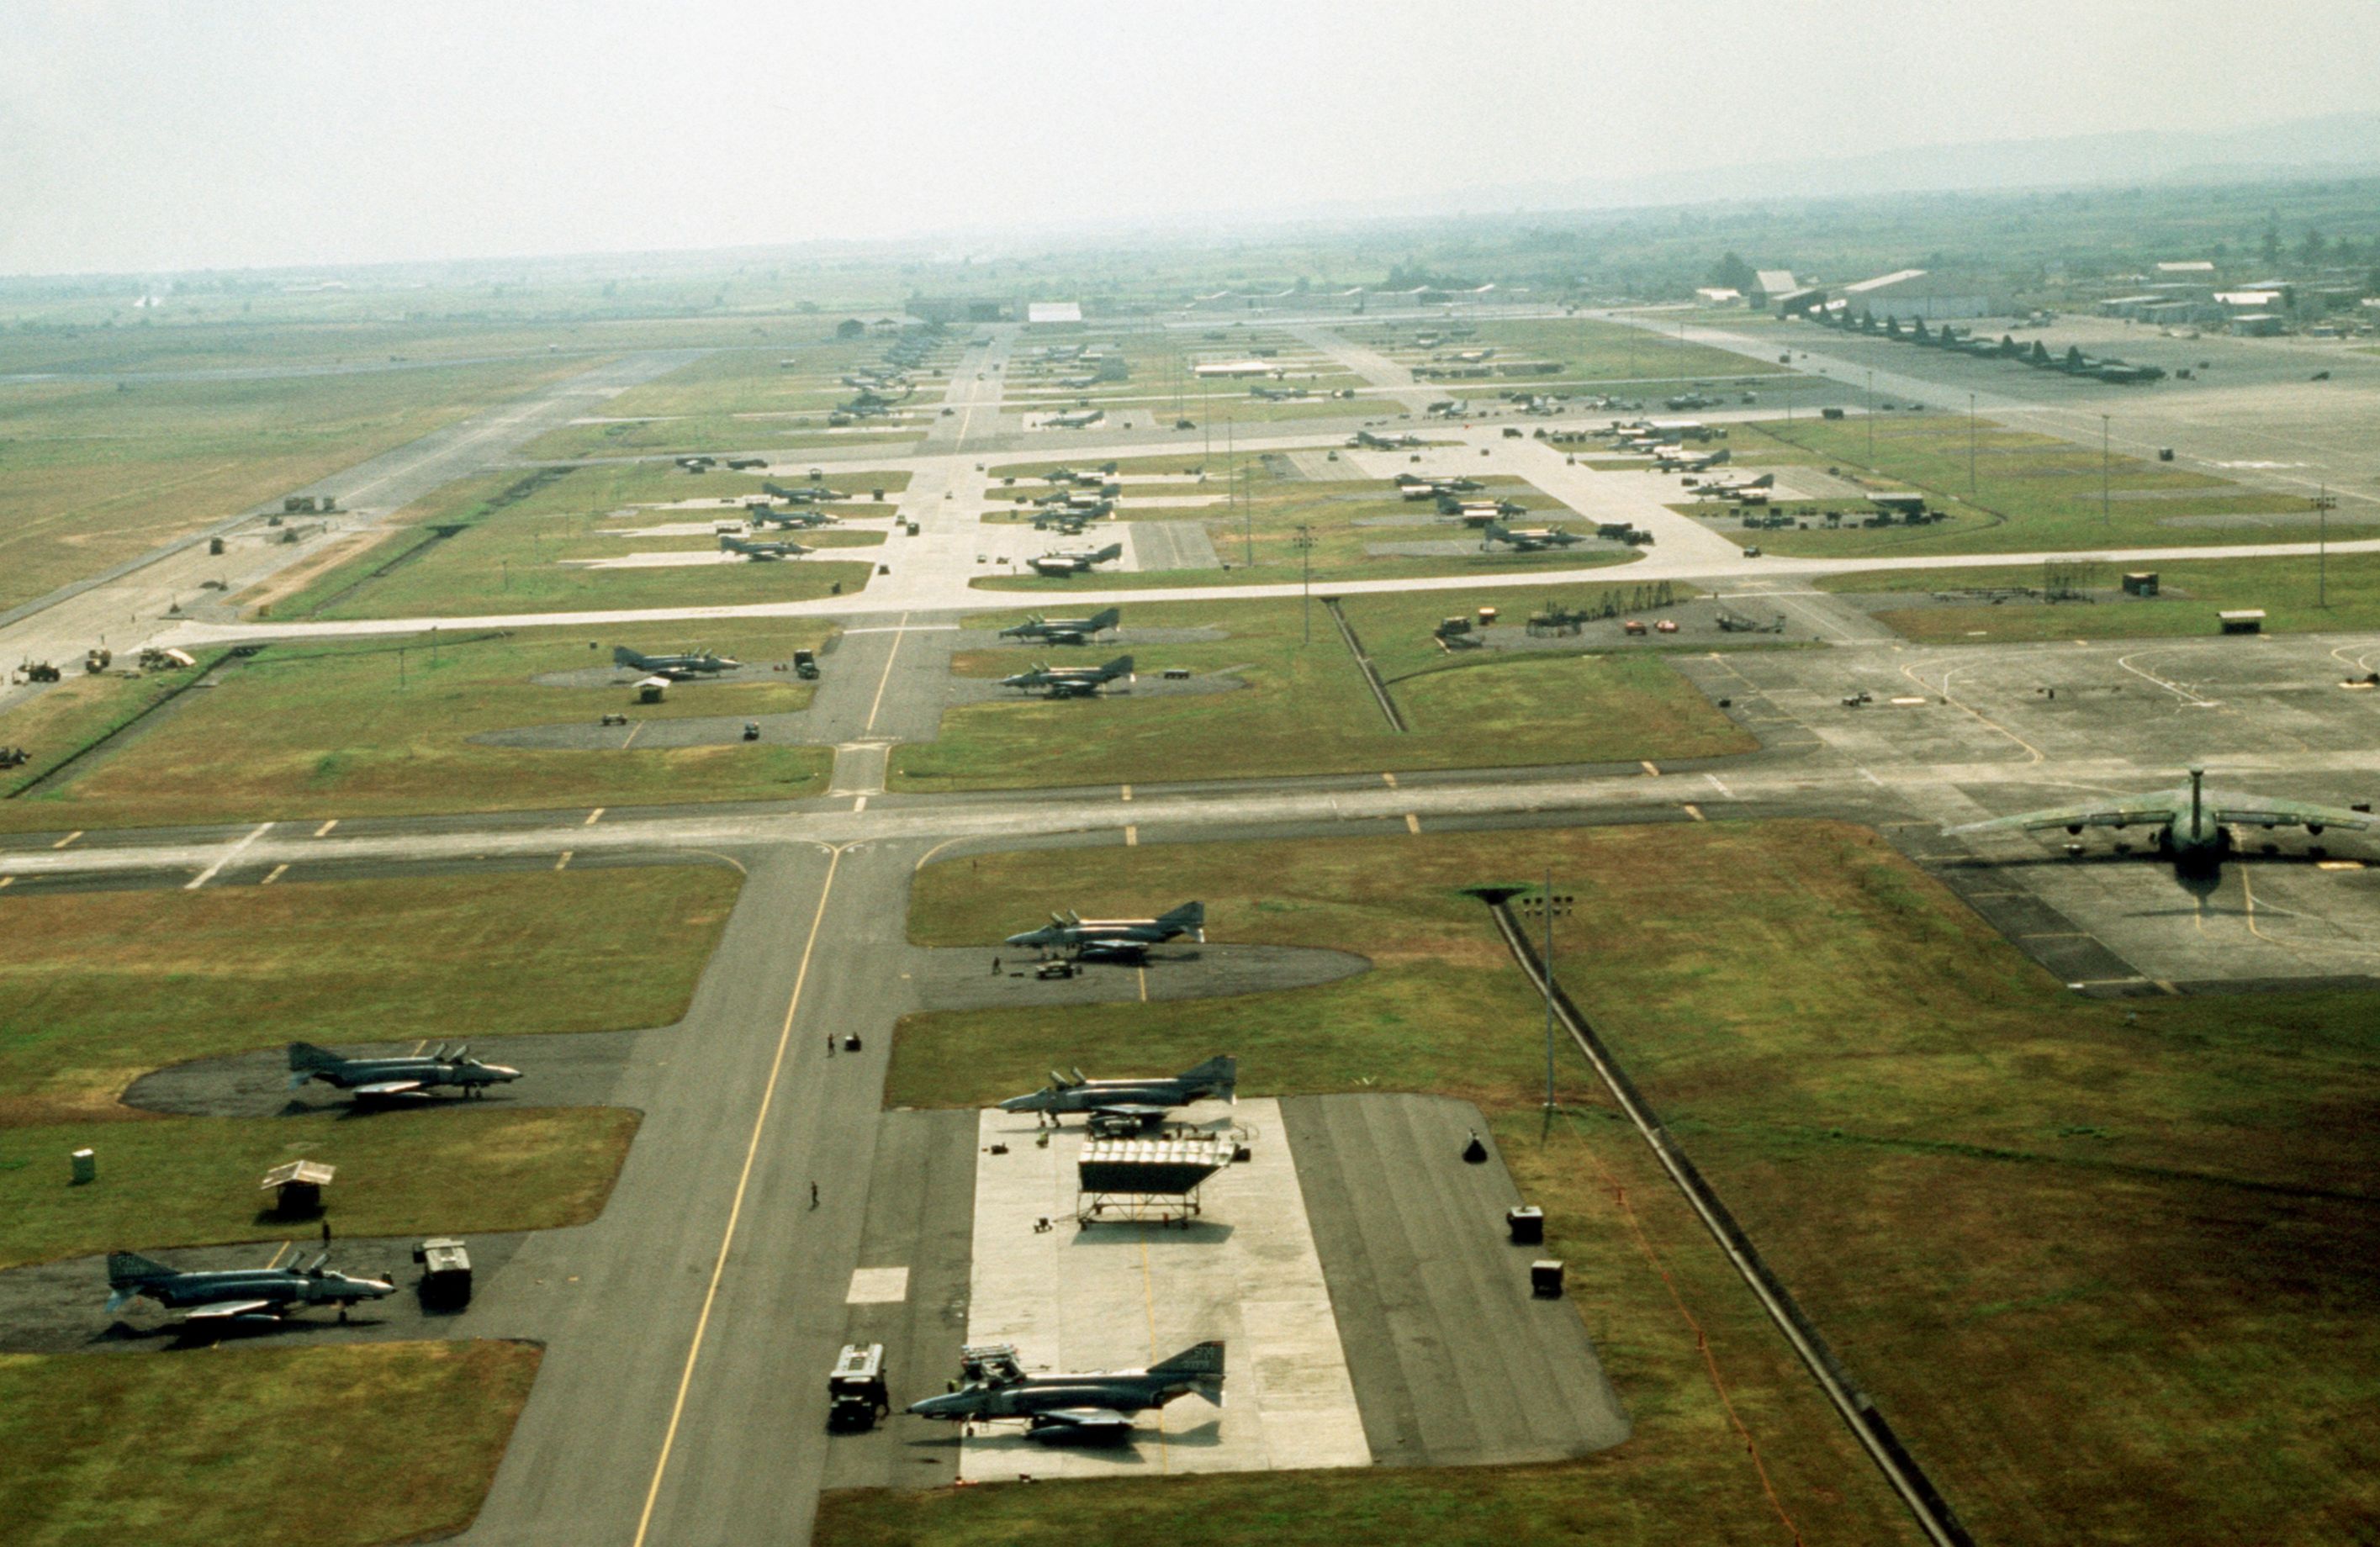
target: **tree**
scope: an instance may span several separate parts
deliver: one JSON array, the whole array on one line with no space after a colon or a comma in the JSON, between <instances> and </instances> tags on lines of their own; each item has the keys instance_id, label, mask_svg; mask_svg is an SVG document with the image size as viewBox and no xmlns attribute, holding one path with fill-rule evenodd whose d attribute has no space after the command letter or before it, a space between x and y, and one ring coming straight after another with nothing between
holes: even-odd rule
<instances>
[{"instance_id":1,"label":"tree","mask_svg":"<svg viewBox=\"0 0 2380 1547\"><path fill-rule=\"evenodd\" d=\"M835 337L840 340L847 340L861 337L865 332L865 325L856 318L847 318L836 325Z\"/></svg>"},{"instance_id":2,"label":"tree","mask_svg":"<svg viewBox=\"0 0 2380 1547\"><path fill-rule=\"evenodd\" d=\"M2325 253L2326 247L2325 239L2318 229L2309 225L2299 246L2299 257L2302 264L2310 268L2319 263Z\"/></svg>"},{"instance_id":3,"label":"tree","mask_svg":"<svg viewBox=\"0 0 2380 1547\"><path fill-rule=\"evenodd\" d=\"M1710 284L1748 292L1757 282L1757 274L1738 253L1731 250L1725 253L1709 272L1708 277Z\"/></svg>"},{"instance_id":4,"label":"tree","mask_svg":"<svg viewBox=\"0 0 2380 1547\"><path fill-rule=\"evenodd\" d=\"M2269 265L2278 263L2281 253L2281 240L2277 214L2268 215L2268 220L2261 239L2261 251L2264 261Z\"/></svg>"}]
</instances>

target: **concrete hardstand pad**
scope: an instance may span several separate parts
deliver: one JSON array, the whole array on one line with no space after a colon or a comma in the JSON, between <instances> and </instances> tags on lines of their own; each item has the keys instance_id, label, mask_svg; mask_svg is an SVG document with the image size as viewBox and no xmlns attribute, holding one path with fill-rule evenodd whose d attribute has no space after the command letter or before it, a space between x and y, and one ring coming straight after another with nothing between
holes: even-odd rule
<instances>
[{"instance_id":1,"label":"concrete hardstand pad","mask_svg":"<svg viewBox=\"0 0 2380 1547\"><path fill-rule=\"evenodd\" d=\"M1235 1122L1252 1132L1252 1160L1222 1170L1204 1187L1204 1213L1189 1226L1074 1222L1082 1129L1070 1125L1038 1146L1035 1116L988 1111L981 1114L968 1342L1014 1342L1027 1369L1079 1371L1147 1367L1207 1338L1227 1343L1225 1404L1220 1410L1191 1396L1140 1419L1135 1443L1118 1446L1050 1445L1024 1437L1019 1424L999 1424L965 1441L960 1473L967 1481L1359 1466L1371 1458L1276 1102L1252 1099L1232 1111L1212 1103L1188 1109L1192 1122L1220 1128Z\"/></svg>"},{"instance_id":2,"label":"concrete hardstand pad","mask_svg":"<svg viewBox=\"0 0 2380 1547\"><path fill-rule=\"evenodd\" d=\"M1468 1136L1488 1125L1468 1103L1429 1096L1365 1094L1293 1098L1280 1104L1373 1456L1383 1464L1438 1465L1552 1460L1588 1454L1626 1441L1632 1424L1597 1360L1574 1302L1532 1297L1528 1269L1542 1251L1509 1243L1503 1215L1521 1200L1500 1158L1471 1165L1461 1158Z\"/></svg>"}]
</instances>

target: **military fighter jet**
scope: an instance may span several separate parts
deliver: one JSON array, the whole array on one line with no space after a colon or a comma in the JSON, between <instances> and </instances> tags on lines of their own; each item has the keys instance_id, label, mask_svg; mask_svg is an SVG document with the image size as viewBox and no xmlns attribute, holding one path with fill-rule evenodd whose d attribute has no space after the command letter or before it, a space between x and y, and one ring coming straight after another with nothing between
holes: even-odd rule
<instances>
[{"instance_id":1,"label":"military fighter jet","mask_svg":"<svg viewBox=\"0 0 2380 1547\"><path fill-rule=\"evenodd\" d=\"M1688 453L1681 445L1673 448L1666 447L1655 454L1655 471L1696 473L1730 461L1732 453L1725 447L1707 452Z\"/></svg>"},{"instance_id":2,"label":"military fighter jet","mask_svg":"<svg viewBox=\"0 0 2380 1547\"><path fill-rule=\"evenodd\" d=\"M1045 575L1064 577L1087 572L1097 564L1121 558L1124 550L1121 544L1111 544L1098 550L1060 550L1026 560L1029 567Z\"/></svg>"},{"instance_id":3,"label":"military fighter jet","mask_svg":"<svg viewBox=\"0 0 2380 1547\"><path fill-rule=\"evenodd\" d=\"M800 508L781 511L761 507L747 507L747 519L756 527L769 526L780 529L811 529L842 524L840 518L820 510Z\"/></svg>"},{"instance_id":4,"label":"military fighter jet","mask_svg":"<svg viewBox=\"0 0 2380 1547\"><path fill-rule=\"evenodd\" d=\"M1087 408L1051 415L1043 421L1046 427L1061 429L1084 429L1092 428L1103 423L1106 417L1104 410L1099 408Z\"/></svg>"},{"instance_id":5,"label":"military fighter jet","mask_svg":"<svg viewBox=\"0 0 2380 1547\"><path fill-rule=\"evenodd\" d=\"M740 669L741 662L709 650L680 654L650 656L625 646L614 647L613 657L615 665L678 681L695 676L723 672Z\"/></svg>"},{"instance_id":6,"label":"military fighter jet","mask_svg":"<svg viewBox=\"0 0 2380 1547\"><path fill-rule=\"evenodd\" d=\"M2329 826L2359 831L2374 825L2370 812L2255 795L2214 792L2204 788L2204 767L2190 767L2187 787L2025 813L1946 829L1949 837L1982 832L2030 831L2061 828L2077 837L2087 828L2149 828L2156 852L2172 860L2179 870L2204 874L2219 869L2221 859L2233 849L2232 828L2298 827L2317 837Z\"/></svg>"},{"instance_id":7,"label":"military fighter jet","mask_svg":"<svg viewBox=\"0 0 2380 1547\"><path fill-rule=\"evenodd\" d=\"M1098 667L1052 667L1038 663L1028 671L1002 678L999 684L1026 692L1038 692L1051 699L1094 696L1107 683L1133 676L1134 659L1129 655Z\"/></svg>"},{"instance_id":8,"label":"military fighter jet","mask_svg":"<svg viewBox=\"0 0 2380 1547\"><path fill-rule=\"evenodd\" d=\"M718 539L721 550L740 555L756 562L771 562L789 559L814 551L811 548L791 540L750 540L722 533Z\"/></svg>"},{"instance_id":9,"label":"military fighter jet","mask_svg":"<svg viewBox=\"0 0 2380 1547\"><path fill-rule=\"evenodd\" d=\"M1100 633L1118 627L1121 615L1119 608L1108 608L1087 618L1071 619L1048 619L1038 614L1030 615L1025 622L1000 630L1000 637L1032 640L1053 644L1081 645L1088 643Z\"/></svg>"},{"instance_id":10,"label":"military fighter jet","mask_svg":"<svg viewBox=\"0 0 2380 1547\"><path fill-rule=\"evenodd\" d=\"M1483 531L1483 547L1488 542L1502 542L1522 552L1540 551L1549 548L1568 547L1586 540L1585 534L1551 527L1516 529L1507 527L1491 519L1485 526Z\"/></svg>"},{"instance_id":11,"label":"military fighter jet","mask_svg":"<svg viewBox=\"0 0 2380 1547\"><path fill-rule=\"evenodd\" d=\"M1220 1098L1235 1101L1236 1058L1221 1055L1172 1077L1089 1081L1077 1070L1071 1073L1050 1070L1050 1084L1039 1091L1000 1102L1001 1111L1042 1113L1053 1122L1060 1114L1074 1113L1148 1122L1160 1119L1172 1110L1203 1099Z\"/></svg>"},{"instance_id":12,"label":"military fighter jet","mask_svg":"<svg viewBox=\"0 0 2380 1547\"><path fill-rule=\"evenodd\" d=\"M1351 449L1398 450L1419 447L1422 443L1418 438L1409 433L1383 436L1368 430L1360 430L1346 442Z\"/></svg>"},{"instance_id":13,"label":"military fighter jet","mask_svg":"<svg viewBox=\"0 0 2380 1547\"><path fill-rule=\"evenodd\" d=\"M467 1097L487 1086L518 1080L521 1071L509 1067L494 1065L471 1058L468 1044L450 1052L443 1043L427 1056L352 1059L300 1040L288 1045L289 1088L294 1090L314 1080L354 1093L358 1098L376 1099L415 1095L433 1087L451 1086L462 1090Z\"/></svg>"},{"instance_id":14,"label":"military fighter jet","mask_svg":"<svg viewBox=\"0 0 2380 1547\"><path fill-rule=\"evenodd\" d=\"M795 485L783 485L764 479L761 488L769 495L791 504L808 504L846 500L851 497L844 492L832 489L821 484Z\"/></svg>"},{"instance_id":15,"label":"military fighter jet","mask_svg":"<svg viewBox=\"0 0 2380 1547\"><path fill-rule=\"evenodd\" d=\"M385 1280L352 1276L325 1269L327 1247L304 1267L181 1272L133 1252L111 1252L107 1266L110 1293L105 1308L117 1312L135 1297L145 1297L195 1323L216 1322L258 1323L278 1320L306 1306L336 1303L343 1321L353 1304L391 1295L395 1286Z\"/></svg>"},{"instance_id":16,"label":"military fighter jet","mask_svg":"<svg viewBox=\"0 0 2380 1547\"><path fill-rule=\"evenodd\" d=\"M1009 947L1071 949L1082 952L1097 948L1108 951L1132 947L1145 949L1188 934L1203 944L1204 902L1193 900L1153 919L1086 920L1069 912L1052 912L1050 923L1034 930L1009 937L1003 943Z\"/></svg>"},{"instance_id":17,"label":"military fighter jet","mask_svg":"<svg viewBox=\"0 0 2380 1547\"><path fill-rule=\"evenodd\" d=\"M912 1404L906 1410L916 1416L963 1422L1021 1419L1030 1437L1044 1441L1069 1440L1120 1443L1133 1432L1133 1416L1194 1392L1217 1408L1222 1406L1225 1346L1219 1340L1201 1343L1148 1369L1083 1373L1026 1373L1017 1362L1013 1347L965 1349L962 1367L970 1374L959 1389Z\"/></svg>"}]
</instances>

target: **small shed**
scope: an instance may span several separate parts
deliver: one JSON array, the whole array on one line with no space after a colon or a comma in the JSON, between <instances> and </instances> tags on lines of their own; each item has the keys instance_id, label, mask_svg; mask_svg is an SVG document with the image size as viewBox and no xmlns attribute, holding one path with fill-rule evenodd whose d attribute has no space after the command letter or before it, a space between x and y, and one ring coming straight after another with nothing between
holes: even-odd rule
<instances>
[{"instance_id":1,"label":"small shed","mask_svg":"<svg viewBox=\"0 0 2380 1547\"><path fill-rule=\"evenodd\" d=\"M2159 575L2157 572L2130 572L2122 576L2121 586L2124 593L2134 597L2154 598L2159 594Z\"/></svg>"},{"instance_id":2,"label":"small shed","mask_svg":"<svg viewBox=\"0 0 2380 1547\"><path fill-rule=\"evenodd\" d=\"M2260 634L2266 615L2265 610L2261 609L2218 610L2220 632L2225 635L2248 635Z\"/></svg>"},{"instance_id":3,"label":"small shed","mask_svg":"<svg viewBox=\"0 0 2380 1547\"><path fill-rule=\"evenodd\" d=\"M663 702L670 683L668 678L656 674L640 680L635 684L638 692L638 701L642 704L658 704Z\"/></svg>"},{"instance_id":4,"label":"small shed","mask_svg":"<svg viewBox=\"0 0 2380 1547\"><path fill-rule=\"evenodd\" d=\"M309 1160L295 1160L273 1167L264 1175L259 1190L277 1193L274 1212L285 1216L303 1216L321 1213L322 1205L322 1190L334 1178L335 1167Z\"/></svg>"}]
</instances>

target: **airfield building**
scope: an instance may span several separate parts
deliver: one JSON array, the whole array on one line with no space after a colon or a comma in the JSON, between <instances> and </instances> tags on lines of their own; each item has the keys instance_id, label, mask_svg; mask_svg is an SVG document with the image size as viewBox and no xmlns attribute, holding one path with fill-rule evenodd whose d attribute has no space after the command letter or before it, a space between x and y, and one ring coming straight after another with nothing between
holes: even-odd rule
<instances>
[{"instance_id":1,"label":"airfield building","mask_svg":"<svg viewBox=\"0 0 2380 1547\"><path fill-rule=\"evenodd\" d=\"M1080 332L1086 325L1080 302L1065 301L1038 301L1026 303L1026 320L1028 329L1038 332Z\"/></svg>"},{"instance_id":2,"label":"airfield building","mask_svg":"<svg viewBox=\"0 0 2380 1547\"><path fill-rule=\"evenodd\" d=\"M1746 293L1745 299L1754 310L1766 310L1777 308L1781 297L1801 293L1808 287L1798 284L1791 270L1756 270L1755 283Z\"/></svg>"},{"instance_id":3,"label":"airfield building","mask_svg":"<svg viewBox=\"0 0 2380 1547\"><path fill-rule=\"evenodd\" d=\"M1938 273L1920 269L1908 269L1843 286L1839 292L1852 311L1912 320L1966 319L2007 315L2013 309L2004 290L1975 276Z\"/></svg>"}]
</instances>

